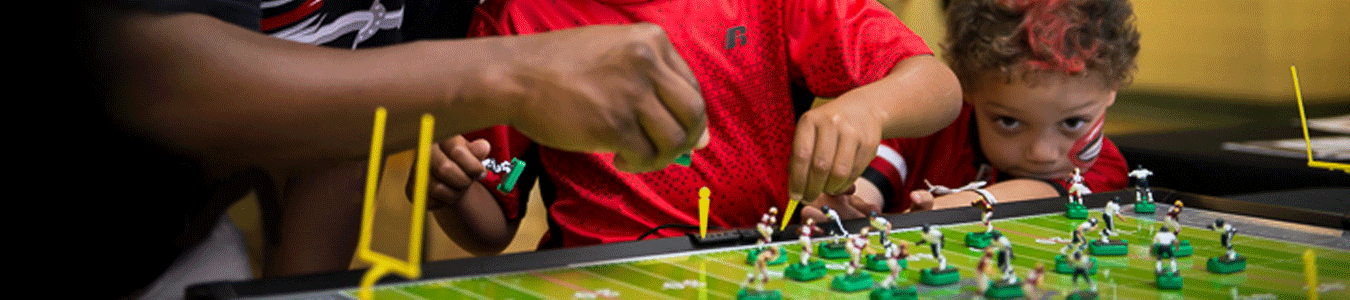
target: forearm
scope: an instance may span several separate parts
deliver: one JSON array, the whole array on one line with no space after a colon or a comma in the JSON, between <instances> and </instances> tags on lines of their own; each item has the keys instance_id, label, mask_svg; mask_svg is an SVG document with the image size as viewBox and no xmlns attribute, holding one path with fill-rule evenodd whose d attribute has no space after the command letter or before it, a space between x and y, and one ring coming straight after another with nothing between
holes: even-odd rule
<instances>
[{"instance_id":1,"label":"forearm","mask_svg":"<svg viewBox=\"0 0 1350 300\"><path fill-rule=\"evenodd\" d=\"M500 253L511 243L520 225L519 220L508 220L502 212L500 206L488 190L480 184L475 183L469 187L463 199L458 202L433 211L436 220L441 227L456 244L477 256L492 255Z\"/></svg>"},{"instance_id":2,"label":"forearm","mask_svg":"<svg viewBox=\"0 0 1350 300\"><path fill-rule=\"evenodd\" d=\"M385 139L390 151L409 148L415 143L420 113L431 113L438 117L437 138L506 122L507 106L477 93L491 90L486 76L501 74L483 69L483 61L494 61L503 43L500 39L447 42L427 42L359 51L324 48L276 39L201 15L183 14L164 16L133 14L119 22L113 40L116 44L106 57L111 73L114 100L108 108L116 121L130 131L183 152L197 155L208 164L228 168L259 165L284 171L304 167L320 160L362 158L368 151L374 107L384 106L390 112Z\"/></svg>"},{"instance_id":3,"label":"forearm","mask_svg":"<svg viewBox=\"0 0 1350 300\"><path fill-rule=\"evenodd\" d=\"M1039 180L1025 179L1013 179L988 186L984 189L994 196L999 203L1022 201L1055 197L1059 196L1058 191L1047 183ZM963 191L935 198L934 209L940 209L967 206L981 196L973 191Z\"/></svg>"},{"instance_id":4,"label":"forearm","mask_svg":"<svg viewBox=\"0 0 1350 300\"><path fill-rule=\"evenodd\" d=\"M888 75L879 80L852 90L842 95L837 99L846 102L856 102L859 107L867 107L876 120L881 120L882 138L919 137L933 133L949 125L958 115L961 103L961 90L954 73L935 57L930 55L920 55L905 59L896 64Z\"/></svg>"}]
</instances>

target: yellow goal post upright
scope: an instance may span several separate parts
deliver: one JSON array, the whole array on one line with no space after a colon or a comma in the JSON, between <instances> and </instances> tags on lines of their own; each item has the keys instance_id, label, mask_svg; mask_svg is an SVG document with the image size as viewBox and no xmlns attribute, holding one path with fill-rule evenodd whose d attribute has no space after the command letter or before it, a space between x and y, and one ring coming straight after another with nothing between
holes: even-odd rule
<instances>
[{"instance_id":1,"label":"yellow goal post upright","mask_svg":"<svg viewBox=\"0 0 1350 300\"><path fill-rule=\"evenodd\" d=\"M377 107L375 113L367 174L359 241L356 256L371 265L360 281L359 299L373 299L374 294L373 287L376 281L392 272L409 279L418 279L422 273L420 269L427 190L423 188L414 190L408 250L406 261L374 251L371 247L376 195L383 154L384 135L387 112L385 108ZM415 186L423 187L427 186L429 167L429 151L433 133L434 119L429 113L421 116L421 125L416 155L414 181Z\"/></svg>"},{"instance_id":2,"label":"yellow goal post upright","mask_svg":"<svg viewBox=\"0 0 1350 300\"><path fill-rule=\"evenodd\" d=\"M1312 154L1307 119L1301 95L1301 91L1295 66L1291 65L1290 69L1292 75L1301 121L1303 133L1308 160L1307 165L1314 168L1323 168L1335 171L1336 169L1350 174L1350 164L1319 161L1315 160Z\"/></svg>"}]
</instances>

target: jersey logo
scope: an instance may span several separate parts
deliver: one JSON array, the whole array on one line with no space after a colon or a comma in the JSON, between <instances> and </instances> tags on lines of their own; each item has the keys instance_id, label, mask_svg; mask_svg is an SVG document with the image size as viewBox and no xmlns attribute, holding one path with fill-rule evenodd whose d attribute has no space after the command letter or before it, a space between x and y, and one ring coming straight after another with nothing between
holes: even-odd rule
<instances>
[{"instance_id":1,"label":"jersey logo","mask_svg":"<svg viewBox=\"0 0 1350 300\"><path fill-rule=\"evenodd\" d=\"M748 38L746 34L747 30L745 26L736 26L728 29L726 33L725 44L725 49L729 50L739 45L746 45Z\"/></svg>"}]
</instances>

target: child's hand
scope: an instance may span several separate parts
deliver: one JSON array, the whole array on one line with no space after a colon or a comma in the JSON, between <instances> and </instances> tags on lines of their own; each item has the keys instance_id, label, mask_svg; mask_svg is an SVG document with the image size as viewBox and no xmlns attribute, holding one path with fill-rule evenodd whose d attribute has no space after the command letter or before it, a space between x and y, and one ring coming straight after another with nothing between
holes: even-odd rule
<instances>
[{"instance_id":1,"label":"child's hand","mask_svg":"<svg viewBox=\"0 0 1350 300\"><path fill-rule=\"evenodd\" d=\"M801 213L804 219L814 219L816 223L825 224L829 217L822 211L821 206L828 206L839 214L841 219L852 219L866 217L872 212L881 212L884 204L880 194L872 184L860 179L857 184L851 185L843 193L836 195L822 194L819 198L802 208Z\"/></svg>"},{"instance_id":2,"label":"child's hand","mask_svg":"<svg viewBox=\"0 0 1350 300\"><path fill-rule=\"evenodd\" d=\"M875 156L881 137L881 127L879 122L867 108L840 102L836 100L807 111L798 122L794 139L793 152L789 163L789 198L811 203L823 193L837 195L848 189L861 174Z\"/></svg>"},{"instance_id":3,"label":"child's hand","mask_svg":"<svg viewBox=\"0 0 1350 300\"><path fill-rule=\"evenodd\" d=\"M432 145L430 160L430 172L428 180L428 195L427 210L435 210L450 205L458 203L464 195L465 191L474 183L485 175L487 171L481 161L487 157L490 150L490 144L485 140L479 139L468 143L462 135L457 135ZM411 175L406 188L407 194L410 200L416 187Z\"/></svg>"},{"instance_id":4,"label":"child's hand","mask_svg":"<svg viewBox=\"0 0 1350 300\"><path fill-rule=\"evenodd\" d=\"M928 190L923 190L922 189L913 191L909 194L912 204L907 212L914 212L931 210L935 201L935 197L933 193Z\"/></svg>"}]
</instances>

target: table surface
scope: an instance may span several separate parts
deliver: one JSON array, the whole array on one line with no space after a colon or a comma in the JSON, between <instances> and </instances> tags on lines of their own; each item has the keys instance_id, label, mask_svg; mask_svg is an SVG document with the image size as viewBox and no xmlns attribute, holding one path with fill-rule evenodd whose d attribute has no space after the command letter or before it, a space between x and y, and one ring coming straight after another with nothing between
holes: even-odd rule
<instances>
[{"instance_id":1,"label":"table surface","mask_svg":"<svg viewBox=\"0 0 1350 300\"><path fill-rule=\"evenodd\" d=\"M438 280L489 276L535 270L564 269L643 257L719 251L753 244L755 235L750 228L723 232L721 237L730 237L719 242L704 241L689 237L680 237L464 259L423 264L423 280ZM1264 236L1298 244L1319 245L1342 252L1350 251L1350 241L1345 238L1345 215L1331 212L1269 205L1267 201L1243 201L1185 193L1161 188L1153 192L1161 204L1183 199L1188 209L1181 219L1184 225L1200 227L1218 217L1223 217L1243 226L1243 235ZM197 285L188 289L189 299L217 299L285 297L300 295L336 295L334 291L351 290L365 270L354 270L344 272L287 278ZM913 228L925 224L966 226L978 220L978 210L972 206L954 209L885 216L897 228ZM1046 199L998 204L994 215L995 220L1050 213L1063 210L1064 198ZM1134 190L1093 194L1085 196L1085 205L1100 208L1110 198L1134 199ZM795 224L775 236L776 241L795 241ZM866 220L850 220L844 224L851 232L868 225ZM409 281L390 277L383 280L381 284L405 284ZM960 236L952 236L947 244L959 244ZM1160 204L1159 216L1168 206Z\"/></svg>"}]
</instances>

